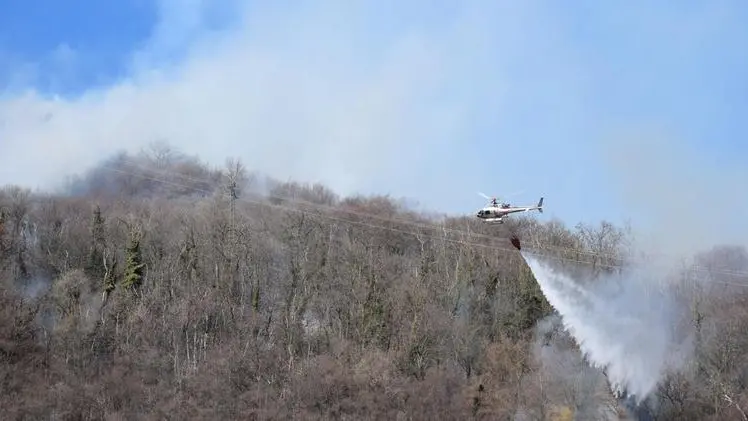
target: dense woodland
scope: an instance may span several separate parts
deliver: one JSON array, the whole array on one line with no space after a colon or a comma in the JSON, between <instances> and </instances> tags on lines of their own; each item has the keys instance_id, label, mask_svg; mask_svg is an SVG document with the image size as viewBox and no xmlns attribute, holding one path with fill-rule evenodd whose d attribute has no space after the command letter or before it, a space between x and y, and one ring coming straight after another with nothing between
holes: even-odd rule
<instances>
[{"instance_id":1,"label":"dense woodland","mask_svg":"<svg viewBox=\"0 0 748 421\"><path fill-rule=\"evenodd\" d=\"M427 420L450 419L599 419L604 411L624 413L623 404L612 395L602 372L588 367L558 321L521 256L507 239L517 234L527 247L599 270L612 270L625 260L628 231L604 222L596 226L565 227L561 222L516 218L502 227L487 227L469 217L439 219L414 212L388 197L341 198L323 186L275 182L248 171L236 159L218 170L161 145L136 155L120 154L70 182L66 191L53 194L36 193L10 185L0 191L0 405L4 419L161 419L348 419ZM691 321L699 335L694 361L685 371L669 374L652 400L658 420L742 420L741 408L748 409L748 295L747 280L725 274L705 274L718 282L691 295ZM748 271L748 254L741 248L727 246L705 252L697 260L702 267ZM548 348L557 363L548 365Z\"/></svg>"}]
</instances>

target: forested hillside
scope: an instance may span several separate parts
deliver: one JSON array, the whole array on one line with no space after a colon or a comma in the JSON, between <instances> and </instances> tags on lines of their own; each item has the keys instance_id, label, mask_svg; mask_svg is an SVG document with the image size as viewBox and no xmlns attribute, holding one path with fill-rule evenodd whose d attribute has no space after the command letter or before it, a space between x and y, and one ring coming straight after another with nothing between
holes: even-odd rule
<instances>
[{"instance_id":1,"label":"forested hillside","mask_svg":"<svg viewBox=\"0 0 748 421\"><path fill-rule=\"evenodd\" d=\"M528 248L577 264L611 271L624 260L628 231L611 225L567 227L557 221L542 223L517 217L503 227L486 227L470 217L437 219L415 213L387 197L340 198L323 186L269 182L233 161L216 170L164 147L138 155L119 155L70 183L68 191L54 195L33 193L23 187L7 186L0 193L0 374L2 419L387 419L391 420L486 419L571 419L597 398L615 403L599 371L549 369L538 359L538 348L552 339L572 350L576 345L557 328L547 329L552 311L528 267L507 239L517 234ZM689 372L670 375L658 394L660 419L744 419L738 407L747 408L748 294L736 275L712 275L719 283L695 296L692 322L707 333L698 340L695 362ZM748 270L748 258L743 248L725 247L700 256L701 266L742 271Z\"/></svg>"}]
</instances>

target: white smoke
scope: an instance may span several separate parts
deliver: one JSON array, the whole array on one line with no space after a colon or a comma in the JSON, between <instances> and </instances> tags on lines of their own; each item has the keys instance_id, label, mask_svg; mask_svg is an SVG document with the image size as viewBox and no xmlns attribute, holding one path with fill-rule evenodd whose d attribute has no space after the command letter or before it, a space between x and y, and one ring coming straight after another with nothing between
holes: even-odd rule
<instances>
[{"instance_id":1,"label":"white smoke","mask_svg":"<svg viewBox=\"0 0 748 421\"><path fill-rule=\"evenodd\" d=\"M531 269L546 298L562 317L564 327L575 339L584 355L591 365L601 369L606 373L612 390L617 396L627 395L640 402L649 396L656 388L668 369L679 369L685 360L684 352L689 351L689 336L677 331L681 315L680 308L658 278L657 271L642 265L624 272L598 274L594 279L573 279L560 265L552 263L546 258L539 258L522 250L522 255ZM575 276L579 276L580 271L576 267Z\"/></svg>"}]
</instances>

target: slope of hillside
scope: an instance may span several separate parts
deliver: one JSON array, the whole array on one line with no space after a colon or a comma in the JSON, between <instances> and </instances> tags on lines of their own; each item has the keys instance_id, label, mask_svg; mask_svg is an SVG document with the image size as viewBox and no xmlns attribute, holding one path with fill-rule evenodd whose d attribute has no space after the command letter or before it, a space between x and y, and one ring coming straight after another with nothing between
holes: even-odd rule
<instances>
[{"instance_id":1,"label":"slope of hillside","mask_svg":"<svg viewBox=\"0 0 748 421\"><path fill-rule=\"evenodd\" d=\"M507 239L518 233L530 250L607 271L624 262L626 232L609 224L571 229L556 221L541 223L517 217L503 227L486 227L469 217L436 219L412 212L388 197L340 198L322 186L272 182L245 171L236 160L218 171L167 149L146 155L113 157L88 175L71 180L68 191L46 196L9 185L0 192L0 300L1 404L9 418L36 417L67 419L290 419L510 419L521 414L529 419L584 413L601 400L614 403L600 370L582 368L577 347L561 329L528 266ZM739 419L738 406L748 406L743 376L747 352L745 289L721 283L722 291L704 291L693 304L694 321L708 333L699 342L693 371L671 374L660 386L654 400L663 419ZM745 250L724 248L703 255L702 265L748 271ZM550 343L562 358L546 359L538 349Z\"/></svg>"}]
</instances>

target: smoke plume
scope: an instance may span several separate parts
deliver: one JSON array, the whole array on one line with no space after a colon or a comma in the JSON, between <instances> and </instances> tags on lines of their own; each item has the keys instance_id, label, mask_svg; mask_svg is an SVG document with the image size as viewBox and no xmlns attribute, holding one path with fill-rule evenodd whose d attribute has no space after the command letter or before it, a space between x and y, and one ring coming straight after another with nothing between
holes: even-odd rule
<instances>
[{"instance_id":1,"label":"smoke plume","mask_svg":"<svg viewBox=\"0 0 748 421\"><path fill-rule=\"evenodd\" d=\"M606 377L602 371L588 364L576 348L574 340L564 328L562 318L557 314L552 314L538 322L536 326L536 340L534 344L534 356L540 364L540 370L544 384L551 386L544 388L547 398L552 402L557 402L574 409L574 413L577 419L611 420L619 420L616 401L610 392Z\"/></svg>"}]
</instances>

